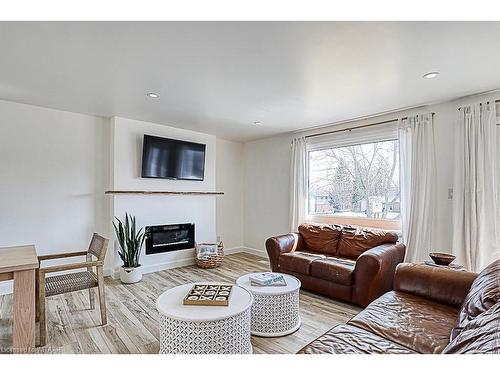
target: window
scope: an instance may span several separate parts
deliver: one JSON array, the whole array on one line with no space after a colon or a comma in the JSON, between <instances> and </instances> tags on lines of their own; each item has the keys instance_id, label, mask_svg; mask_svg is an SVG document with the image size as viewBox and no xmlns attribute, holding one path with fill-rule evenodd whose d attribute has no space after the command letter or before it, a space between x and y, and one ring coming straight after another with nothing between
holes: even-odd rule
<instances>
[{"instance_id":1,"label":"window","mask_svg":"<svg viewBox=\"0 0 500 375\"><path fill-rule=\"evenodd\" d=\"M345 224L367 226L388 229L400 229L400 192L399 169L399 149L398 141L390 139L371 143L325 148L308 151L308 214L311 221L339 224Z\"/></svg>"}]
</instances>

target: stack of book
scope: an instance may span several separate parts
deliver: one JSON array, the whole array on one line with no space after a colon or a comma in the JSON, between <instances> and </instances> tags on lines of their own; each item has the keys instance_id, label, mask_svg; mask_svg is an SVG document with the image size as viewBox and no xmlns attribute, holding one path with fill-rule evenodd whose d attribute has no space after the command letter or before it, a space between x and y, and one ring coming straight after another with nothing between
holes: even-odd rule
<instances>
[{"instance_id":1,"label":"stack of book","mask_svg":"<svg viewBox=\"0 0 500 375\"><path fill-rule=\"evenodd\" d=\"M249 277L252 286L287 286L286 281L283 275L269 272L254 274Z\"/></svg>"}]
</instances>

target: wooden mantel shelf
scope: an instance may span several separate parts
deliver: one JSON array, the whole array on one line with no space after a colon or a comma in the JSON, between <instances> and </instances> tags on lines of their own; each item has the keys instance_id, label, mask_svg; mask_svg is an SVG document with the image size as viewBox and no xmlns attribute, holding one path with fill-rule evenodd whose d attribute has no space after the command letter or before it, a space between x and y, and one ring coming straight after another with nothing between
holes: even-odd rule
<instances>
[{"instance_id":1,"label":"wooden mantel shelf","mask_svg":"<svg viewBox=\"0 0 500 375\"><path fill-rule=\"evenodd\" d=\"M122 194L151 195L223 195L223 192L216 192L194 191L148 191L126 190L119 190L117 191L105 191L105 194L111 194L115 195Z\"/></svg>"}]
</instances>

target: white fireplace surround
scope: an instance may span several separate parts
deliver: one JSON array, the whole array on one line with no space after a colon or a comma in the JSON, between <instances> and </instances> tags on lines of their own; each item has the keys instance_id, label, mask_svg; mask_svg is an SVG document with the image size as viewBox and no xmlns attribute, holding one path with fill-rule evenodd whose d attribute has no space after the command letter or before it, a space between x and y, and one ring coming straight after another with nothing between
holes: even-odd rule
<instances>
[{"instance_id":1,"label":"white fireplace surround","mask_svg":"<svg viewBox=\"0 0 500 375\"><path fill-rule=\"evenodd\" d=\"M216 137L214 136L146 122L114 117L111 122L110 190L147 190L170 191L216 191ZM199 242L213 242L217 240L216 225L216 196L185 195L111 195L111 217L124 218L126 212L136 217L138 228L153 225L164 225L180 223L195 223L195 239ZM144 134L183 140L206 144L205 172L204 181L190 181L141 178L142 143ZM147 255L143 249L140 261L145 273L194 263L194 249ZM113 240L115 251L108 263L108 271L112 276L116 276L121 266L121 261L117 254L118 242Z\"/></svg>"},{"instance_id":2,"label":"white fireplace surround","mask_svg":"<svg viewBox=\"0 0 500 375\"><path fill-rule=\"evenodd\" d=\"M116 117L111 122L110 190L184 191L211 191L222 190L226 195L133 195L111 195L111 207L112 217L124 218L126 212L136 216L138 227L183 223L195 223L195 241L200 242L216 242L219 236L225 239L224 233L218 233L217 220L221 220L217 211L217 199L231 199L231 191L225 192L224 186L216 186L216 153L217 141L215 136L162 125ZM142 138L144 134L154 135L206 144L205 169L204 181L188 181L161 179L141 179ZM143 248L141 264L145 273L194 264L194 249L181 250L157 254L146 255ZM117 253L118 243L114 241L114 258L107 261L106 274L117 277L121 266L121 262ZM225 247L226 254L244 251L259 255L264 255L264 251L240 246Z\"/></svg>"}]
</instances>

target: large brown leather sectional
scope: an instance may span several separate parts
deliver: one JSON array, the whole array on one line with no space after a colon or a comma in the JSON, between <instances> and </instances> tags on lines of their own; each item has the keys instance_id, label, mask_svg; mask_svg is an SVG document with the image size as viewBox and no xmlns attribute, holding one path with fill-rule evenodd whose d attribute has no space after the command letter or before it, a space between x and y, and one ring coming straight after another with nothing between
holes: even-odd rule
<instances>
[{"instance_id":1,"label":"large brown leather sectional","mask_svg":"<svg viewBox=\"0 0 500 375\"><path fill-rule=\"evenodd\" d=\"M300 279L303 289L317 292L334 298L365 306L392 288L393 277L396 266L403 261L405 254L405 246L398 242L398 236L395 232L346 226L330 225L302 224L298 229L298 233L291 233L269 238L266 242L266 247L272 270L292 275Z\"/></svg>"},{"instance_id":2,"label":"large brown leather sectional","mask_svg":"<svg viewBox=\"0 0 500 375\"><path fill-rule=\"evenodd\" d=\"M500 260L497 260L479 274L406 263L398 265L394 279L394 290L386 293L345 324L337 326L309 344L298 352L302 354L310 354L331 353L335 354L398 353L404 354L417 353L491 353L500 354Z\"/></svg>"}]
</instances>

